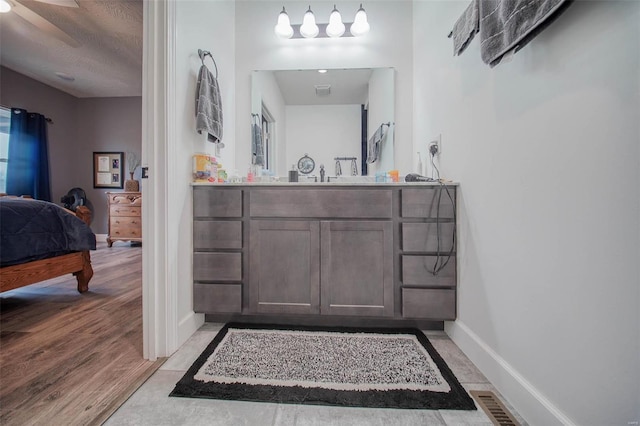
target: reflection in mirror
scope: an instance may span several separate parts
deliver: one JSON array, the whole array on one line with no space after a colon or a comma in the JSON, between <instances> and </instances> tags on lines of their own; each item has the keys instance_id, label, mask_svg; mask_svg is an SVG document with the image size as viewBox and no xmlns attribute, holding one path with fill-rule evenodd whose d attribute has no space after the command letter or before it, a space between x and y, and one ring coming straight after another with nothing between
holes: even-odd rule
<instances>
[{"instance_id":1,"label":"reflection in mirror","mask_svg":"<svg viewBox=\"0 0 640 426\"><path fill-rule=\"evenodd\" d=\"M394 132L394 68L375 68L371 69L330 69L323 73L313 70L257 71L252 72L251 108L252 122L251 163L282 177L306 154L314 160L317 167L323 164L328 176L347 175L373 175L378 171L388 171L394 168L393 148Z\"/></svg>"}]
</instances>

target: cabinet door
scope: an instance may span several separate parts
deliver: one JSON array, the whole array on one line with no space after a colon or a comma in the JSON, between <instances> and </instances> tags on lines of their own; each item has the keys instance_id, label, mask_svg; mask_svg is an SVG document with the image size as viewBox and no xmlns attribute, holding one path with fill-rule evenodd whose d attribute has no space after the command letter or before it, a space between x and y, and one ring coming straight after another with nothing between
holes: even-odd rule
<instances>
[{"instance_id":1,"label":"cabinet door","mask_svg":"<svg viewBox=\"0 0 640 426\"><path fill-rule=\"evenodd\" d=\"M392 223L387 221L322 221L321 226L321 313L337 315L392 316L394 312L393 293L393 266Z\"/></svg>"},{"instance_id":2,"label":"cabinet door","mask_svg":"<svg viewBox=\"0 0 640 426\"><path fill-rule=\"evenodd\" d=\"M319 223L315 221L287 221L253 220L250 224L250 308L252 313L270 313L315 314L319 313Z\"/></svg>"}]
</instances>

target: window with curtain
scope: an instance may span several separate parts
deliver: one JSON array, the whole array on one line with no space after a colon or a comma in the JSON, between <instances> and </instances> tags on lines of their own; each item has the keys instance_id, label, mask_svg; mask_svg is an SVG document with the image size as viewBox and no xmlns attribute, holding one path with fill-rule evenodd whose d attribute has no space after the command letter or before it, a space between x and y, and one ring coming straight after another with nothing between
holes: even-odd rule
<instances>
[{"instance_id":1,"label":"window with curtain","mask_svg":"<svg viewBox=\"0 0 640 426\"><path fill-rule=\"evenodd\" d=\"M10 121L11 117L9 108L0 107L0 193L6 193L6 178L9 148Z\"/></svg>"},{"instance_id":2,"label":"window with curtain","mask_svg":"<svg viewBox=\"0 0 640 426\"><path fill-rule=\"evenodd\" d=\"M8 154L6 172L6 192L11 195L28 195L36 199L51 201L47 133L47 118L41 114L27 111L19 108L11 108L10 113L10 125Z\"/></svg>"}]
</instances>

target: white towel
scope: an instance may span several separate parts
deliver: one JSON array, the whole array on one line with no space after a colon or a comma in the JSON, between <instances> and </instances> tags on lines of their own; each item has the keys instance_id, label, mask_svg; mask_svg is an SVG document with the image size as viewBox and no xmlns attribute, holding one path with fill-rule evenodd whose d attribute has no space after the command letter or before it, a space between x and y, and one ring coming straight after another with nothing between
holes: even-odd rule
<instances>
[{"instance_id":1,"label":"white towel","mask_svg":"<svg viewBox=\"0 0 640 426\"><path fill-rule=\"evenodd\" d=\"M196 92L196 129L198 133L207 132L209 141L216 143L221 142L223 135L223 118L221 98L219 86L217 80L208 69L205 65L202 65L199 71Z\"/></svg>"}]
</instances>

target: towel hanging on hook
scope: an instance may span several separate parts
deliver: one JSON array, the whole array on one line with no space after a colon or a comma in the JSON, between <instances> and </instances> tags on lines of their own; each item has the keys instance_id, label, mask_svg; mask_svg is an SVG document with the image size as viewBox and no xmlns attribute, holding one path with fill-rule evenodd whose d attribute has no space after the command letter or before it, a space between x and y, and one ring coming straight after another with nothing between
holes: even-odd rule
<instances>
[{"instance_id":1,"label":"towel hanging on hook","mask_svg":"<svg viewBox=\"0 0 640 426\"><path fill-rule=\"evenodd\" d=\"M209 51L205 51L200 49L198 49L198 54L201 60L203 66L204 65L205 65L204 61L207 56L209 56L212 60L213 61L216 73L215 76L217 80L218 76L218 71L217 64L211 53Z\"/></svg>"}]
</instances>

